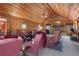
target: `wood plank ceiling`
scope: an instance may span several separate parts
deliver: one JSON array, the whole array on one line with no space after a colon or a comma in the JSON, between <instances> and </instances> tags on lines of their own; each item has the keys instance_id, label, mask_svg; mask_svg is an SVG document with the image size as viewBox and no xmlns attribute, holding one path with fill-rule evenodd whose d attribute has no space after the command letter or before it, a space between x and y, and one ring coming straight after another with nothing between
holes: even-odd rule
<instances>
[{"instance_id":1,"label":"wood plank ceiling","mask_svg":"<svg viewBox=\"0 0 79 59\"><path fill-rule=\"evenodd\" d=\"M60 15L67 18L68 19L74 20L78 20L79 18L79 4L77 3L57 3L55 4L49 4L54 11Z\"/></svg>"},{"instance_id":2,"label":"wood plank ceiling","mask_svg":"<svg viewBox=\"0 0 79 59\"><path fill-rule=\"evenodd\" d=\"M63 3L65 4L61 3L62 4L58 3L54 3L46 4L48 3L44 4L41 3L40 5L39 3L37 4L32 3L32 4L27 3L29 4L25 3L20 3L22 4L16 3L17 4L12 3L8 4L10 3L6 4L8 3L2 3L4 4L0 4L0 16L4 16L9 15L10 16L17 17L25 19L36 22L43 23L45 21L47 20L45 19L48 19L52 17L52 18L55 17L60 16L64 17L68 19L74 20L78 20L79 18L79 4L75 3L77 4L69 4ZM45 16L44 15L48 16L46 18L42 18L41 16Z\"/></svg>"}]
</instances>

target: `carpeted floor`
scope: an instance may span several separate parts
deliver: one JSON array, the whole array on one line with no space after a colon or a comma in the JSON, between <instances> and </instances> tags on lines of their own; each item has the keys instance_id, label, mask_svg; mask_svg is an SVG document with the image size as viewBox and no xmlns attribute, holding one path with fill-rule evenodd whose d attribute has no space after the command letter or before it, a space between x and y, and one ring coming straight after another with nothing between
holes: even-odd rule
<instances>
[{"instance_id":1,"label":"carpeted floor","mask_svg":"<svg viewBox=\"0 0 79 59\"><path fill-rule=\"evenodd\" d=\"M79 43L74 42L70 40L71 39L67 36L62 36L62 38L61 38L63 41L62 47L63 51L61 52L53 49L47 48L43 49L43 50L40 54L39 52L39 56L79 56Z\"/></svg>"},{"instance_id":2,"label":"carpeted floor","mask_svg":"<svg viewBox=\"0 0 79 59\"><path fill-rule=\"evenodd\" d=\"M67 36L62 36L61 41L61 43L58 47L54 48L46 48L42 50L43 51L39 53L38 56L79 56L79 43L69 40L71 39ZM27 55L26 54L26 56L27 56Z\"/></svg>"}]
</instances>

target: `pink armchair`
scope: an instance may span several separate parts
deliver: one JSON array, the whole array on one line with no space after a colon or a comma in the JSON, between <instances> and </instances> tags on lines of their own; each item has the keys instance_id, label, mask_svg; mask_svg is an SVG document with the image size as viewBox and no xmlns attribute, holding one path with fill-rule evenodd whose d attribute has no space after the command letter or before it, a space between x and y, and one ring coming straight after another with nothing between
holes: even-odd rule
<instances>
[{"instance_id":1,"label":"pink armchair","mask_svg":"<svg viewBox=\"0 0 79 59\"><path fill-rule=\"evenodd\" d=\"M22 39L13 38L9 38L9 39L0 40L0 56L19 56L20 54L21 48L23 43Z\"/></svg>"},{"instance_id":2,"label":"pink armchair","mask_svg":"<svg viewBox=\"0 0 79 59\"><path fill-rule=\"evenodd\" d=\"M54 39L54 43L56 43L60 42L61 32L59 31L55 31L54 36L55 34Z\"/></svg>"},{"instance_id":3,"label":"pink armchair","mask_svg":"<svg viewBox=\"0 0 79 59\"><path fill-rule=\"evenodd\" d=\"M43 48L43 45L44 41L42 41L42 34L37 34L33 40L32 42L25 43L27 44L25 45L30 47L27 49L27 53L30 53L34 55L38 55L39 51Z\"/></svg>"},{"instance_id":4,"label":"pink armchair","mask_svg":"<svg viewBox=\"0 0 79 59\"><path fill-rule=\"evenodd\" d=\"M51 37L47 37L47 46L49 47L54 45L55 44L59 43L60 42L61 32L59 31L55 31L54 34L55 35Z\"/></svg>"}]
</instances>

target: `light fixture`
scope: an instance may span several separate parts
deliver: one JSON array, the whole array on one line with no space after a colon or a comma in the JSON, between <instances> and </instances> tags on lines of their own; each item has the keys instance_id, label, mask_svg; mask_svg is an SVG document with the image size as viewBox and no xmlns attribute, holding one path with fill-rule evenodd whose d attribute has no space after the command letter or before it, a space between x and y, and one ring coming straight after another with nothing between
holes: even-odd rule
<instances>
[{"instance_id":1,"label":"light fixture","mask_svg":"<svg viewBox=\"0 0 79 59\"><path fill-rule=\"evenodd\" d=\"M39 31L43 29L44 28L40 25L37 26L37 31Z\"/></svg>"},{"instance_id":2,"label":"light fixture","mask_svg":"<svg viewBox=\"0 0 79 59\"><path fill-rule=\"evenodd\" d=\"M48 13L43 13L41 17L42 18L47 18Z\"/></svg>"}]
</instances>

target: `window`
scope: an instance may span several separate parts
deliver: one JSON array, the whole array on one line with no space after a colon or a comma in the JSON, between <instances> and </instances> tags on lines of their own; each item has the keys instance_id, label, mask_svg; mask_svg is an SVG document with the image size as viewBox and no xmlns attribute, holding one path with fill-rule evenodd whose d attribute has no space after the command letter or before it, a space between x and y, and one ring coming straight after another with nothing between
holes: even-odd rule
<instances>
[{"instance_id":1,"label":"window","mask_svg":"<svg viewBox=\"0 0 79 59\"><path fill-rule=\"evenodd\" d=\"M27 29L27 25L26 24L22 24L21 27L21 29Z\"/></svg>"}]
</instances>

